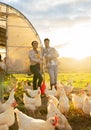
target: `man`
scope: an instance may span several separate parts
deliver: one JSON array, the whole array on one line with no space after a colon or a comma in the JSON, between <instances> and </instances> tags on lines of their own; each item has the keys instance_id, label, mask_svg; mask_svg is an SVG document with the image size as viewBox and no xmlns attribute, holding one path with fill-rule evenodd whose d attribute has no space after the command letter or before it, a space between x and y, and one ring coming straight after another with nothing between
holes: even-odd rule
<instances>
[{"instance_id":1,"label":"man","mask_svg":"<svg viewBox=\"0 0 91 130\"><path fill-rule=\"evenodd\" d=\"M58 67L58 60L57 59L59 55L55 48L48 46L50 45L50 41L47 37L45 40L44 38L44 42L45 48L43 50L43 55L46 61L46 65L48 69L48 71L50 78L50 84L52 90L52 86L56 86L54 87L57 88L57 81Z\"/></svg>"},{"instance_id":2,"label":"man","mask_svg":"<svg viewBox=\"0 0 91 130\"><path fill-rule=\"evenodd\" d=\"M43 60L42 59L42 55L40 51L36 49L38 48L38 42L37 41L33 41L32 44L33 49L31 51L30 49L29 55L31 66L30 64L30 69L33 74L33 86L34 90L38 88L39 87L41 87L41 84L43 80L42 75L40 71L40 64L41 64Z\"/></svg>"}]
</instances>

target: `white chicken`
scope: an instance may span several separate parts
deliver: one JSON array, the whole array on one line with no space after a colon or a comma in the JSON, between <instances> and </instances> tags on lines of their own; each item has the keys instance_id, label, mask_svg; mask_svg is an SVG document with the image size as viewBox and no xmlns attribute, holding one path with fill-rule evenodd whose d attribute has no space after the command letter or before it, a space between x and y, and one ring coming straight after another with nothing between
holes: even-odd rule
<instances>
[{"instance_id":1,"label":"white chicken","mask_svg":"<svg viewBox=\"0 0 91 130\"><path fill-rule=\"evenodd\" d=\"M9 130L8 126L6 125L0 125L0 130Z\"/></svg>"},{"instance_id":2,"label":"white chicken","mask_svg":"<svg viewBox=\"0 0 91 130\"><path fill-rule=\"evenodd\" d=\"M0 113L4 112L15 100L14 96L16 89L17 88L13 88L10 93L8 100L4 103L1 103L0 101Z\"/></svg>"},{"instance_id":3,"label":"white chicken","mask_svg":"<svg viewBox=\"0 0 91 130\"><path fill-rule=\"evenodd\" d=\"M30 97L35 97L37 94L39 90L39 88L36 90L32 90L27 88L26 90L28 93Z\"/></svg>"},{"instance_id":4,"label":"white chicken","mask_svg":"<svg viewBox=\"0 0 91 130\"><path fill-rule=\"evenodd\" d=\"M83 104L83 102L85 98L87 95L85 91L83 91L79 94L81 95L77 94L73 93L75 94L71 94L72 96L72 102L75 110L82 110Z\"/></svg>"},{"instance_id":5,"label":"white chicken","mask_svg":"<svg viewBox=\"0 0 91 130\"><path fill-rule=\"evenodd\" d=\"M52 90L46 88L45 93L47 95L51 95L55 96L57 90L55 89L55 85L54 87L53 85Z\"/></svg>"},{"instance_id":6,"label":"white chicken","mask_svg":"<svg viewBox=\"0 0 91 130\"><path fill-rule=\"evenodd\" d=\"M74 87L70 81L68 81L67 84L60 83L62 84L67 95L68 95L72 92Z\"/></svg>"},{"instance_id":7,"label":"white chicken","mask_svg":"<svg viewBox=\"0 0 91 130\"><path fill-rule=\"evenodd\" d=\"M59 101L58 109L59 109L61 113L66 114L67 114L67 113L69 110L70 106L68 97L66 95L65 91L63 87L61 87L61 91Z\"/></svg>"},{"instance_id":8,"label":"white chicken","mask_svg":"<svg viewBox=\"0 0 91 130\"><path fill-rule=\"evenodd\" d=\"M52 117L47 119L46 121L41 119L35 119L26 115L17 109L15 109L15 111L18 123L19 129L17 130L55 130L55 128L58 122L58 118L56 117Z\"/></svg>"},{"instance_id":9,"label":"white chicken","mask_svg":"<svg viewBox=\"0 0 91 130\"><path fill-rule=\"evenodd\" d=\"M15 121L14 108L16 106L16 102L15 102L11 104L4 112L0 114L0 125L7 125L9 127L13 125Z\"/></svg>"},{"instance_id":10,"label":"white chicken","mask_svg":"<svg viewBox=\"0 0 91 130\"><path fill-rule=\"evenodd\" d=\"M59 102L57 98L56 97L52 95L48 95L47 97L49 102L49 100L52 100L55 105L58 106Z\"/></svg>"},{"instance_id":11,"label":"white chicken","mask_svg":"<svg viewBox=\"0 0 91 130\"><path fill-rule=\"evenodd\" d=\"M33 98L28 97L24 92L23 97L23 101L26 108L27 109L31 110L33 113L34 115L34 111L39 107L42 105L41 96L41 91L38 91L37 95Z\"/></svg>"},{"instance_id":12,"label":"white chicken","mask_svg":"<svg viewBox=\"0 0 91 130\"><path fill-rule=\"evenodd\" d=\"M88 82L86 86L86 89L89 95L91 95L91 83Z\"/></svg>"},{"instance_id":13,"label":"white chicken","mask_svg":"<svg viewBox=\"0 0 91 130\"><path fill-rule=\"evenodd\" d=\"M63 87L63 85L62 84L58 84L57 86L57 90L55 94L55 98L56 96L59 100L59 98L61 94L61 87Z\"/></svg>"},{"instance_id":14,"label":"white chicken","mask_svg":"<svg viewBox=\"0 0 91 130\"><path fill-rule=\"evenodd\" d=\"M84 98L83 105L82 109L84 113L91 116L91 97L87 96Z\"/></svg>"},{"instance_id":15,"label":"white chicken","mask_svg":"<svg viewBox=\"0 0 91 130\"><path fill-rule=\"evenodd\" d=\"M67 119L66 118L59 110L55 105L51 99L48 103L47 108L47 119L50 117L57 115L59 118L58 124L57 127L59 130L61 128L63 130L72 130L72 129Z\"/></svg>"}]
</instances>

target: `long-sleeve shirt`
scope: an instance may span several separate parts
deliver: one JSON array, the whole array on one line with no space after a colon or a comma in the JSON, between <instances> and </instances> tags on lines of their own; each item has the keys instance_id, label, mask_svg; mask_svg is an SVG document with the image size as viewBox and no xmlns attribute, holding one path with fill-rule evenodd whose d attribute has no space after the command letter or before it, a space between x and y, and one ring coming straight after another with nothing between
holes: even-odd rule
<instances>
[{"instance_id":1,"label":"long-sleeve shirt","mask_svg":"<svg viewBox=\"0 0 91 130\"><path fill-rule=\"evenodd\" d=\"M55 48L50 47L48 48L44 48L43 51L43 56L44 56L46 60L47 66L53 65L57 65L58 63L58 57L59 55Z\"/></svg>"},{"instance_id":2,"label":"long-sleeve shirt","mask_svg":"<svg viewBox=\"0 0 91 130\"><path fill-rule=\"evenodd\" d=\"M42 55L40 51L39 50L35 52L34 50L30 50L29 52L29 56L31 65L35 65L35 64L43 62L42 61Z\"/></svg>"}]
</instances>

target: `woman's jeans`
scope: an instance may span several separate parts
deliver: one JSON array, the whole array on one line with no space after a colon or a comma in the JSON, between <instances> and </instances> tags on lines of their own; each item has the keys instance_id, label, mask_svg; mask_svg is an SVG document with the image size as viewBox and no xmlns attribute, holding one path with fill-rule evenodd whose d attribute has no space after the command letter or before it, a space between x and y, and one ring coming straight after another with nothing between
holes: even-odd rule
<instances>
[{"instance_id":1,"label":"woman's jeans","mask_svg":"<svg viewBox=\"0 0 91 130\"><path fill-rule=\"evenodd\" d=\"M41 87L41 84L43 80L42 75L40 71L40 64L35 64L37 65L30 65L30 69L33 74L33 86L34 90L38 88L36 87Z\"/></svg>"}]
</instances>

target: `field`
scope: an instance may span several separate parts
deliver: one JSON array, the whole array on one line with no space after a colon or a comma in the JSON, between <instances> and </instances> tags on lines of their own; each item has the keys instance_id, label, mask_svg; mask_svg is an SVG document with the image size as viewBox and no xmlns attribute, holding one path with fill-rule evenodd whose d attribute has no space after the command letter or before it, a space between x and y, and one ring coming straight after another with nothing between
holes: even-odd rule
<instances>
[{"instance_id":1,"label":"field","mask_svg":"<svg viewBox=\"0 0 91 130\"><path fill-rule=\"evenodd\" d=\"M81 89L85 89L86 85L88 82L91 83L91 73L62 73L64 74L59 74L58 79L59 80L65 83L65 82L70 80L70 81L74 82L71 84L73 84L75 88Z\"/></svg>"},{"instance_id":2,"label":"field","mask_svg":"<svg viewBox=\"0 0 91 130\"><path fill-rule=\"evenodd\" d=\"M65 83L68 81L72 81L74 86L76 87L74 88L85 88L85 87L88 82L91 83L91 73L60 73L58 76L58 81ZM13 75L20 81L24 80L28 80L32 81L32 76L17 74ZM42 76L44 77L46 82L49 82L49 76L47 73L44 75Z\"/></svg>"},{"instance_id":3,"label":"field","mask_svg":"<svg viewBox=\"0 0 91 130\"><path fill-rule=\"evenodd\" d=\"M65 83L67 83L67 81L73 82L72 83L74 87L74 91L75 89L77 93L78 92L83 89L86 89L86 86L87 82L91 83L91 74L89 73L61 73L63 74L59 74L58 77L58 81ZM91 117L89 115L85 115L81 112L78 112L74 110L72 105L72 103L69 111L67 115L67 118L69 122L72 127L73 130L91 130ZM46 118L47 111L46 107L47 103L47 99L45 95L43 98L42 96L42 105L39 109L40 114L37 112L36 111L35 118L47 119ZM19 94L18 96L17 94L16 99L18 102L18 106L19 104L18 108L25 113L30 116L33 116L30 112L26 110L22 102L22 100L21 102L19 98L18 100ZM32 76L24 75L13 75L20 81L24 80L28 80L32 81ZM15 123L11 128L10 126L10 130L16 130L18 129L17 122L15 122ZM49 82L49 78L48 74L45 74L45 81L48 82ZM6 79L5 85L6 84L7 84L9 80L10 79Z\"/></svg>"}]
</instances>

